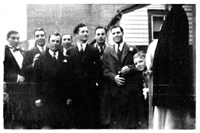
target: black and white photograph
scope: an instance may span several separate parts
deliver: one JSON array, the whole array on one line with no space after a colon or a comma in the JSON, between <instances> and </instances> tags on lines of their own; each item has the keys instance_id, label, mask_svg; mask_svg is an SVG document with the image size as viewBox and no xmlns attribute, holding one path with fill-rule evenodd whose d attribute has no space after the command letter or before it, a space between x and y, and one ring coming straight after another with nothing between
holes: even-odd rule
<instances>
[{"instance_id":1,"label":"black and white photograph","mask_svg":"<svg viewBox=\"0 0 200 133\"><path fill-rule=\"evenodd\" d=\"M197 38L197 12L198 4L193 1L189 2L181 1L177 3L171 2L148 2L144 3L140 1L101 2L97 3L92 2L80 3L75 0L69 3L63 0L59 1L52 0L47 2L33 1L22 2L11 0L1 0L0 5L0 39L2 44L0 53L1 65L2 97L3 101L1 105L1 129L4 131L27 130L31 131L48 130L84 131L90 130L99 132L108 131L135 131L192 130L194 133L198 128L197 124L198 118L198 100L196 97L198 93L197 68L197 55L198 51Z\"/></svg>"}]
</instances>

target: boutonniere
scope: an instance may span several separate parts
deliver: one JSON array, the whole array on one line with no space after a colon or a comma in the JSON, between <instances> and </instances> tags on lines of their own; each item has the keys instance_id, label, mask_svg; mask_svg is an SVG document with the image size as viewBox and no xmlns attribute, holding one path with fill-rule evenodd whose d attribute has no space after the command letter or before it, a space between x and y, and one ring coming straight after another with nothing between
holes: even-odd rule
<instances>
[{"instance_id":1,"label":"boutonniere","mask_svg":"<svg viewBox=\"0 0 200 133\"><path fill-rule=\"evenodd\" d=\"M66 63L67 63L67 59L64 59L63 62Z\"/></svg>"},{"instance_id":2,"label":"boutonniere","mask_svg":"<svg viewBox=\"0 0 200 133\"><path fill-rule=\"evenodd\" d=\"M129 50L130 51L132 52L133 51L133 47L130 47Z\"/></svg>"}]
</instances>

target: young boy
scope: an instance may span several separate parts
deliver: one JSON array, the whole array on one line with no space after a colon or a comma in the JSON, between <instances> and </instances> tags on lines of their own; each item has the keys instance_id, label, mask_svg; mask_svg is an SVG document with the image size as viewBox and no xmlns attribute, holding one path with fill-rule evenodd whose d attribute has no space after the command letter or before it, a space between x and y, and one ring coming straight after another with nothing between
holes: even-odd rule
<instances>
[{"instance_id":1,"label":"young boy","mask_svg":"<svg viewBox=\"0 0 200 133\"><path fill-rule=\"evenodd\" d=\"M145 113L144 115L147 123L148 123L148 116L149 112L148 107L149 109L148 103L149 99L148 101L148 93L149 91L148 84L147 80L148 81L147 69L146 67L145 56L146 54L142 51L140 51L133 56L133 61L136 69L139 69L137 70L141 72L142 73L138 73L137 77L138 83L140 83L140 85L139 85L141 90L143 90L144 99L144 103L141 105L144 105L144 113ZM147 125L149 124L145 124Z\"/></svg>"},{"instance_id":2,"label":"young boy","mask_svg":"<svg viewBox=\"0 0 200 133\"><path fill-rule=\"evenodd\" d=\"M147 82L147 73L146 69L147 71L146 67L145 56L146 54L142 51L140 51L134 55L133 60L135 66L138 70L143 72L142 76L143 74L143 94L145 98L146 100L147 98L147 94L149 90Z\"/></svg>"}]
</instances>

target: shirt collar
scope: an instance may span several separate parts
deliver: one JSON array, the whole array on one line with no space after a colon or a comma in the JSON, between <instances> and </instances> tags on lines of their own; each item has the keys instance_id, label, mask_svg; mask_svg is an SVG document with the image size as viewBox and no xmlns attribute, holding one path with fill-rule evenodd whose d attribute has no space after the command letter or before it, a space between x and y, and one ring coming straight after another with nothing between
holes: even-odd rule
<instances>
[{"instance_id":1,"label":"shirt collar","mask_svg":"<svg viewBox=\"0 0 200 133\"><path fill-rule=\"evenodd\" d=\"M14 49L12 50L17 49L21 49L17 46L16 48L13 47L9 44L7 44L9 48Z\"/></svg>"},{"instance_id":2,"label":"shirt collar","mask_svg":"<svg viewBox=\"0 0 200 133\"><path fill-rule=\"evenodd\" d=\"M80 52L81 46L82 43L82 46L84 52L87 45L87 43L88 42L84 43L77 42L77 45Z\"/></svg>"},{"instance_id":3,"label":"shirt collar","mask_svg":"<svg viewBox=\"0 0 200 133\"><path fill-rule=\"evenodd\" d=\"M42 46L44 51L46 50L46 45L43 46L37 45L38 48L41 53L42 53Z\"/></svg>"},{"instance_id":4,"label":"shirt collar","mask_svg":"<svg viewBox=\"0 0 200 133\"><path fill-rule=\"evenodd\" d=\"M59 52L58 51L56 52L51 51L49 48L49 52L52 57L54 57L54 53L55 53L56 60L57 58L58 60L58 56Z\"/></svg>"},{"instance_id":5,"label":"shirt collar","mask_svg":"<svg viewBox=\"0 0 200 133\"><path fill-rule=\"evenodd\" d=\"M101 47L104 49L106 44L105 44L102 46L101 46L96 43L96 46L100 51Z\"/></svg>"},{"instance_id":6,"label":"shirt collar","mask_svg":"<svg viewBox=\"0 0 200 133\"><path fill-rule=\"evenodd\" d=\"M114 42L116 52L118 51L118 47L119 45L119 49L121 52L125 42L123 40L123 42L119 44L115 43Z\"/></svg>"}]
</instances>

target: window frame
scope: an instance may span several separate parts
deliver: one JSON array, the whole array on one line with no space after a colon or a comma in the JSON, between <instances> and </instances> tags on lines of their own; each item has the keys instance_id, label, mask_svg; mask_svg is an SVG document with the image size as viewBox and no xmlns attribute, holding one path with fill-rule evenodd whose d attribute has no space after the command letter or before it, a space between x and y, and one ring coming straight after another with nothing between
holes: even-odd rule
<instances>
[{"instance_id":1,"label":"window frame","mask_svg":"<svg viewBox=\"0 0 200 133\"><path fill-rule=\"evenodd\" d=\"M148 25L149 31L148 29L149 33L149 45L153 40L153 16L163 16L165 19L166 15L167 17L168 11L164 10L157 10L149 9L147 10L148 14Z\"/></svg>"}]
</instances>

